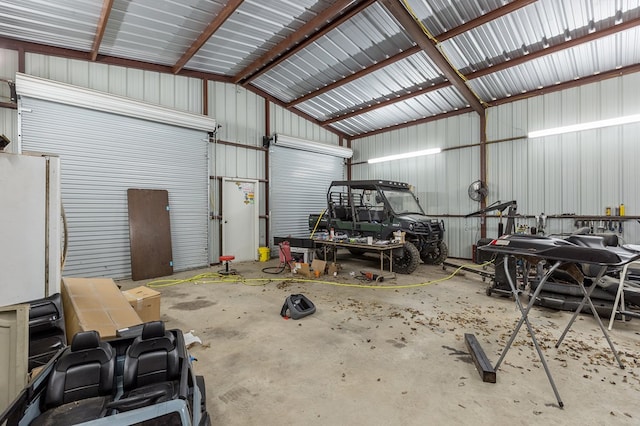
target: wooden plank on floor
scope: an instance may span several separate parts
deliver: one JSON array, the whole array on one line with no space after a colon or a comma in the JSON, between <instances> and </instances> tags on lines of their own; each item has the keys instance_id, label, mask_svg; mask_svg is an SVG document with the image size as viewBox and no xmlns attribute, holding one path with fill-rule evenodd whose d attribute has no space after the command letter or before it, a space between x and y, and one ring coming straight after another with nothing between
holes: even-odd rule
<instances>
[{"instance_id":1,"label":"wooden plank on floor","mask_svg":"<svg viewBox=\"0 0 640 426\"><path fill-rule=\"evenodd\" d=\"M465 333L464 337L466 346L483 381L483 382L496 383L496 373L492 365L486 356L480 344L474 334Z\"/></svg>"}]
</instances>

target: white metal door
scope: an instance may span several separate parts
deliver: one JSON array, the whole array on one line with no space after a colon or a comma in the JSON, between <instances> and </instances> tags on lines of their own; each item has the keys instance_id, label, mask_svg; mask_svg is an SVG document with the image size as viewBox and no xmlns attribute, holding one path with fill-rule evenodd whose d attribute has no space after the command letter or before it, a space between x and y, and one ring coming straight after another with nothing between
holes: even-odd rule
<instances>
[{"instance_id":1,"label":"white metal door","mask_svg":"<svg viewBox=\"0 0 640 426\"><path fill-rule=\"evenodd\" d=\"M233 255L237 261L257 260L259 239L258 232L259 228L258 203L258 180L230 179L226 177L223 181L222 228L222 255Z\"/></svg>"}]
</instances>

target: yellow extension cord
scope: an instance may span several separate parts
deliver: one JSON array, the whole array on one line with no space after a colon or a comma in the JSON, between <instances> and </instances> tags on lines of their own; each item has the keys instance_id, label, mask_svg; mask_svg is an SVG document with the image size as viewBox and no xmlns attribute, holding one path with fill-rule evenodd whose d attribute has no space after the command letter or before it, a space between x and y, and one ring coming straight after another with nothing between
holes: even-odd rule
<instances>
[{"instance_id":1,"label":"yellow extension cord","mask_svg":"<svg viewBox=\"0 0 640 426\"><path fill-rule=\"evenodd\" d=\"M329 281L308 279L290 278L246 278L236 275L231 276L214 273L205 273L182 279L163 279L152 281L145 285L151 288L159 288L172 286L186 283L203 284L230 284L238 283L250 286L263 286L271 282L283 282L314 283L332 285L342 287L347 287L371 289L407 289L421 287L437 283L446 281L452 278L463 268L481 268L493 263L490 261L479 265L475 264L468 264L462 265L456 269L448 276L438 279L421 283L402 285L369 285L353 283L344 283Z\"/></svg>"}]
</instances>

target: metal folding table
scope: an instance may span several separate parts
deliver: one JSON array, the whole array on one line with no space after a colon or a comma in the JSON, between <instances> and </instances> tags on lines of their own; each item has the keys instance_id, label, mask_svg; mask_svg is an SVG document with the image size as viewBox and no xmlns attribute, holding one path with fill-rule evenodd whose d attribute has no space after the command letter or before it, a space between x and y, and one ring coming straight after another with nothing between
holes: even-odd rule
<instances>
[{"instance_id":1,"label":"metal folding table","mask_svg":"<svg viewBox=\"0 0 640 426\"><path fill-rule=\"evenodd\" d=\"M591 300L591 294L597 282L605 273L608 267L618 267L634 261L640 258L640 253L617 247L607 248L592 236L574 236L573 241L553 238L523 235L506 235L488 245L477 248L504 257L503 263L508 281L516 304L521 314L521 318L518 322L496 364L495 371L499 368L523 324L525 324L531 337L532 341L554 393L560 407L564 406L544 356L528 318L528 314L548 279L562 266L570 264L582 264L593 265L598 268L598 272L590 288L586 289L582 280L577 280L583 297L581 302L555 345L558 348L584 306L588 304L592 313L609 345L620 368L624 367L612 342ZM526 307L521 303L517 286L507 268L509 256L526 260L534 263L545 262L553 262L541 278Z\"/></svg>"}]
</instances>

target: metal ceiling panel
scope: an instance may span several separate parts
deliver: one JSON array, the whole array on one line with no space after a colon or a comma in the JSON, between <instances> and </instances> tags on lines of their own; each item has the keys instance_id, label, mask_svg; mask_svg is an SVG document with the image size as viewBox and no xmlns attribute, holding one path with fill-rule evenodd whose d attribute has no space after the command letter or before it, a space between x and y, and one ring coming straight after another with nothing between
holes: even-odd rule
<instances>
[{"instance_id":1,"label":"metal ceiling panel","mask_svg":"<svg viewBox=\"0 0 640 426\"><path fill-rule=\"evenodd\" d=\"M115 0L109 17L100 49L100 54L139 60L166 65L173 65L207 26L212 19L224 6L225 0L178 0L157 2L157 0Z\"/></svg>"},{"instance_id":2,"label":"metal ceiling panel","mask_svg":"<svg viewBox=\"0 0 640 426\"><path fill-rule=\"evenodd\" d=\"M305 101L305 109L316 110L314 116L322 120L330 118L338 113L344 113L375 104L379 102L441 82L446 80L424 53L421 52L412 56L325 93Z\"/></svg>"},{"instance_id":3,"label":"metal ceiling panel","mask_svg":"<svg viewBox=\"0 0 640 426\"><path fill-rule=\"evenodd\" d=\"M582 44L573 48L561 51L470 81L471 86L486 102L507 97L549 86L590 76L605 71L640 63L640 28L635 28L614 35L602 38L590 43Z\"/></svg>"},{"instance_id":4,"label":"metal ceiling panel","mask_svg":"<svg viewBox=\"0 0 640 426\"><path fill-rule=\"evenodd\" d=\"M485 0L481 1L473 0L459 0L455 1L447 0L408 0L407 2L416 16L421 20L432 35L436 36L459 26L502 6L507 2L503 0Z\"/></svg>"},{"instance_id":5,"label":"metal ceiling panel","mask_svg":"<svg viewBox=\"0 0 640 426\"><path fill-rule=\"evenodd\" d=\"M289 101L350 75L355 71L365 68L415 45L382 6L375 3L362 12L340 26L334 29L302 51L284 61L273 69L253 81L254 85L281 99Z\"/></svg>"},{"instance_id":6,"label":"metal ceiling panel","mask_svg":"<svg viewBox=\"0 0 640 426\"><path fill-rule=\"evenodd\" d=\"M453 65L464 72L485 68L514 58L523 56L532 51L540 50L587 34L600 29L613 26L620 19L625 21L637 18L640 14L640 0L611 1L589 0L538 0L537 2L462 34L441 44Z\"/></svg>"},{"instance_id":7,"label":"metal ceiling panel","mask_svg":"<svg viewBox=\"0 0 640 426\"><path fill-rule=\"evenodd\" d=\"M226 75L234 75L267 52L323 10L333 3L327 0L245 0L221 27L185 66L190 69Z\"/></svg>"},{"instance_id":8,"label":"metal ceiling panel","mask_svg":"<svg viewBox=\"0 0 640 426\"><path fill-rule=\"evenodd\" d=\"M85 51L90 50L95 36L96 27L102 8L101 2L89 0L58 0L54 1L38 0L0 0L0 36L31 42Z\"/></svg>"},{"instance_id":9,"label":"metal ceiling panel","mask_svg":"<svg viewBox=\"0 0 640 426\"><path fill-rule=\"evenodd\" d=\"M427 94L415 97L403 102L390 105L344 120L333 123L331 126L349 135L355 135L395 125L402 124L452 111L467 107L466 99L453 87L448 87ZM310 114L312 113L307 111L300 104L300 109Z\"/></svg>"}]
</instances>

